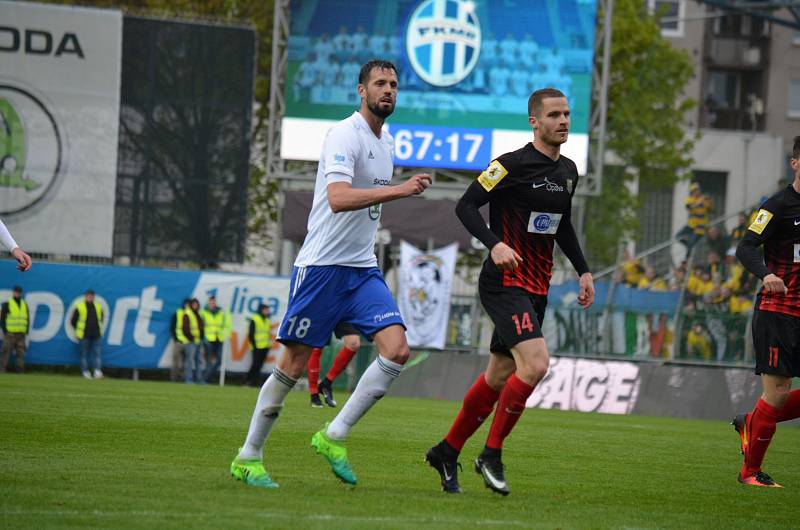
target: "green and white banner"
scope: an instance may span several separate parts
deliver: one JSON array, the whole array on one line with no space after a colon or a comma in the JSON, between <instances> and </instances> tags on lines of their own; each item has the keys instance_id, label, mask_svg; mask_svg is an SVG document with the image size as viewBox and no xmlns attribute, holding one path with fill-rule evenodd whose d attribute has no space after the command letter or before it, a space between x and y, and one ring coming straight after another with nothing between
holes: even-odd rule
<instances>
[{"instance_id":1,"label":"green and white banner","mask_svg":"<svg viewBox=\"0 0 800 530\"><path fill-rule=\"evenodd\" d=\"M111 256L112 252L118 137L122 28L121 11L89 9L16 2L0 1L0 216L26 251L74 255Z\"/></svg>"}]
</instances>

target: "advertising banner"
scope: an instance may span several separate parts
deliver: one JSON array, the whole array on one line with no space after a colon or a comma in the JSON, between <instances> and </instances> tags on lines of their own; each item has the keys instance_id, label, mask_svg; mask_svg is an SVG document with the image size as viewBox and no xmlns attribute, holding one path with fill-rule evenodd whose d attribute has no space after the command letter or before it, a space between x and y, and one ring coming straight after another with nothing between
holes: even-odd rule
<instances>
[{"instance_id":1,"label":"advertising banner","mask_svg":"<svg viewBox=\"0 0 800 530\"><path fill-rule=\"evenodd\" d=\"M426 253L401 240L400 253L400 266L398 304L407 328L407 337L409 346L416 347L444 348L449 320L450 296L458 247L457 243Z\"/></svg>"},{"instance_id":2,"label":"advertising banner","mask_svg":"<svg viewBox=\"0 0 800 530\"><path fill-rule=\"evenodd\" d=\"M596 0L425 0L377 2L373 0L321 0L317 2L292 2L288 60L285 85L286 108L282 128L281 156L286 159L318 160L324 135L333 123L349 116L361 102L356 89L361 65L372 59L390 60L398 67L398 105L386 124L394 139L397 165L482 170L497 155L518 149L533 138L528 119L528 98L534 90L547 87L557 88L567 96L571 109L571 134L561 152L575 161L580 174L586 174Z\"/></svg>"},{"instance_id":3,"label":"advertising banner","mask_svg":"<svg viewBox=\"0 0 800 530\"><path fill-rule=\"evenodd\" d=\"M287 307L289 277L272 277L252 275L107 266L83 266L37 263L28 273L17 273L13 260L0 261L0 303L8 300L14 285L21 285L30 311L30 343L25 362L33 364L74 365L79 363L78 347L70 321L76 303L82 300L86 289L93 289L105 315L102 365L131 368L154 368L171 366L171 336L170 323L173 315L185 298L197 298L203 306L210 295L214 295L219 306L231 312L234 331L224 345L227 371L248 371L251 359L248 335L249 318L262 303L270 306L273 336ZM266 368L274 362L282 347L273 341L273 346Z\"/></svg>"},{"instance_id":4,"label":"advertising banner","mask_svg":"<svg viewBox=\"0 0 800 530\"><path fill-rule=\"evenodd\" d=\"M120 61L122 33L122 15L120 11L88 9L21 2L0 1L0 172L0 216L24 249L36 252L111 257L112 251L119 114Z\"/></svg>"}]
</instances>

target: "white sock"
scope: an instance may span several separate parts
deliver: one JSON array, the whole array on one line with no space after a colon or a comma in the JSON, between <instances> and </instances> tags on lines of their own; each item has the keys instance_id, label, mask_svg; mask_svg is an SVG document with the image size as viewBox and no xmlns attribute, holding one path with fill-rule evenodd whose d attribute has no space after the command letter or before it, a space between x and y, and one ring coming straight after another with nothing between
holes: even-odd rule
<instances>
[{"instance_id":1,"label":"white sock","mask_svg":"<svg viewBox=\"0 0 800 530\"><path fill-rule=\"evenodd\" d=\"M260 391L254 412L252 416L246 440L238 456L239 459L263 459L263 448L267 438L283 407L285 397L297 382L276 368L265 382Z\"/></svg>"},{"instance_id":2,"label":"white sock","mask_svg":"<svg viewBox=\"0 0 800 530\"><path fill-rule=\"evenodd\" d=\"M326 434L329 438L336 440L344 440L351 429L378 400L384 396L390 385L400 374L403 369L402 365L386 359L379 355L365 371L354 391L339 413L329 425Z\"/></svg>"}]
</instances>

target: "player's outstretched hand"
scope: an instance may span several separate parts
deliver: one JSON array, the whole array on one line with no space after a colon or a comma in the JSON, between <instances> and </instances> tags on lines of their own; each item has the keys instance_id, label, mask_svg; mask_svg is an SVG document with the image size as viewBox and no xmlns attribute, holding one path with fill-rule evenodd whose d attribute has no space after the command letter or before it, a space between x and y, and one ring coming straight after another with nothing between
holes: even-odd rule
<instances>
[{"instance_id":1,"label":"player's outstretched hand","mask_svg":"<svg viewBox=\"0 0 800 530\"><path fill-rule=\"evenodd\" d=\"M24 272L29 270L32 265L32 261L29 255L23 251L19 247L15 247L11 252L11 255L18 261L17 270Z\"/></svg>"},{"instance_id":2,"label":"player's outstretched hand","mask_svg":"<svg viewBox=\"0 0 800 530\"><path fill-rule=\"evenodd\" d=\"M784 283L782 279L774 274L769 274L764 277L762 281L766 292L773 293L786 294L788 290Z\"/></svg>"},{"instance_id":3,"label":"player's outstretched hand","mask_svg":"<svg viewBox=\"0 0 800 530\"><path fill-rule=\"evenodd\" d=\"M413 175L409 180L400 185L405 187L408 194L407 196L419 195L420 194L431 185L432 181L431 176L425 173Z\"/></svg>"},{"instance_id":4,"label":"player's outstretched hand","mask_svg":"<svg viewBox=\"0 0 800 530\"><path fill-rule=\"evenodd\" d=\"M593 283L593 278L591 274L587 272L580 276L579 283L579 292L577 300L578 304L582 306L584 309L588 309L593 304L595 296L595 291Z\"/></svg>"},{"instance_id":5,"label":"player's outstretched hand","mask_svg":"<svg viewBox=\"0 0 800 530\"><path fill-rule=\"evenodd\" d=\"M510 271L516 269L523 261L517 252L509 246L502 242L498 242L491 250L491 258L501 271Z\"/></svg>"}]
</instances>

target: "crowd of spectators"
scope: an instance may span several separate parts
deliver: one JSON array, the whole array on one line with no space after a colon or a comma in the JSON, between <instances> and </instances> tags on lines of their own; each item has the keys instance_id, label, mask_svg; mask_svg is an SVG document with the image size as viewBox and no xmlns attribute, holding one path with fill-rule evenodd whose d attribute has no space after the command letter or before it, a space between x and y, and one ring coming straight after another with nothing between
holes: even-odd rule
<instances>
[{"instance_id":1,"label":"crowd of spectators","mask_svg":"<svg viewBox=\"0 0 800 530\"><path fill-rule=\"evenodd\" d=\"M527 98L535 88L546 86L558 88L569 98L572 90L572 78L566 70L566 61L557 48L540 47L529 32L521 38L508 34L500 40L490 33L482 38L478 62L468 78L453 88L460 92L500 96L512 95ZM353 32L343 25L335 36L324 34L309 41L304 51L304 59L299 65L294 79L293 93L296 100L307 100L311 89L317 86L350 90L357 79L361 65L371 59L380 58L397 62L404 53L401 37L377 33L369 35L361 25ZM423 82L408 69L401 69L401 86L406 90L423 87Z\"/></svg>"},{"instance_id":2,"label":"crowd of spectators","mask_svg":"<svg viewBox=\"0 0 800 530\"><path fill-rule=\"evenodd\" d=\"M744 235L757 210L739 213L735 228L727 232L723 224L708 226L708 214L711 207L711 201L701 196L699 186L693 184L686 205L690 213L690 224L678 233L679 240L687 249L687 258L661 274L647 262L633 257L626 251L617 279L625 285L638 289L654 291L683 291L680 313L684 318L683 330L676 356L701 360L743 360L744 356L746 322L752 310L759 279L747 272L735 256L736 247ZM698 209L706 208L705 219L692 223L692 212L696 220Z\"/></svg>"}]
</instances>

